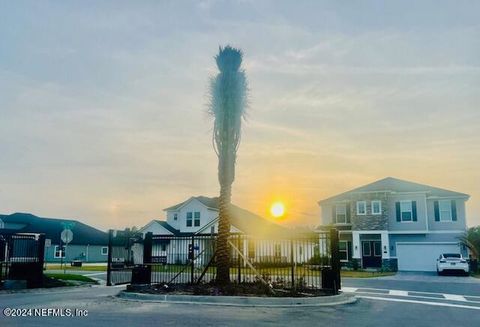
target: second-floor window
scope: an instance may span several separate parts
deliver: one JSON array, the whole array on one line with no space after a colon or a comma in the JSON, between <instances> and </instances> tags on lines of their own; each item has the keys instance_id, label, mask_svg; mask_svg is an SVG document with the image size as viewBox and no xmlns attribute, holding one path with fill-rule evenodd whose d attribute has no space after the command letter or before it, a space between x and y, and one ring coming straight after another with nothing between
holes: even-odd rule
<instances>
[{"instance_id":1,"label":"second-floor window","mask_svg":"<svg viewBox=\"0 0 480 327\"><path fill-rule=\"evenodd\" d=\"M380 215L382 210L381 203L381 201L377 200L371 202L371 207L372 215Z\"/></svg>"},{"instance_id":2,"label":"second-floor window","mask_svg":"<svg viewBox=\"0 0 480 327\"><path fill-rule=\"evenodd\" d=\"M192 227L193 213L191 212L187 212L186 215L186 226L188 227Z\"/></svg>"},{"instance_id":3,"label":"second-floor window","mask_svg":"<svg viewBox=\"0 0 480 327\"><path fill-rule=\"evenodd\" d=\"M359 201L356 203L357 211L357 215L366 215L366 201Z\"/></svg>"},{"instance_id":4,"label":"second-floor window","mask_svg":"<svg viewBox=\"0 0 480 327\"><path fill-rule=\"evenodd\" d=\"M452 212L451 201L447 200L442 200L440 201L439 202L439 211L440 221L451 221L452 219Z\"/></svg>"},{"instance_id":5,"label":"second-floor window","mask_svg":"<svg viewBox=\"0 0 480 327\"><path fill-rule=\"evenodd\" d=\"M176 213L174 213L173 218L175 220L179 219L178 218L178 214Z\"/></svg>"},{"instance_id":6,"label":"second-floor window","mask_svg":"<svg viewBox=\"0 0 480 327\"><path fill-rule=\"evenodd\" d=\"M412 215L413 217L412 210L412 202L410 201L401 201L400 204L401 217L401 221L412 221Z\"/></svg>"},{"instance_id":7,"label":"second-floor window","mask_svg":"<svg viewBox=\"0 0 480 327\"><path fill-rule=\"evenodd\" d=\"M337 224L342 224L346 223L347 219L347 215L346 204L338 204L337 206L336 204L336 209L335 220Z\"/></svg>"},{"instance_id":8,"label":"second-floor window","mask_svg":"<svg viewBox=\"0 0 480 327\"><path fill-rule=\"evenodd\" d=\"M196 227L200 226L200 212L194 212L194 226Z\"/></svg>"}]
</instances>

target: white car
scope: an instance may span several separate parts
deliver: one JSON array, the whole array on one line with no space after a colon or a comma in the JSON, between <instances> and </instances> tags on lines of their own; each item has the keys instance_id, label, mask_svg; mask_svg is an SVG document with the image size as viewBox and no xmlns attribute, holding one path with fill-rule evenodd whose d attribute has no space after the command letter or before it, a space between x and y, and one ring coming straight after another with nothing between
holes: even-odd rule
<instances>
[{"instance_id":1,"label":"white car","mask_svg":"<svg viewBox=\"0 0 480 327\"><path fill-rule=\"evenodd\" d=\"M458 271L467 274L469 273L469 265L466 259L464 259L462 255L458 253L442 253L437 260L437 272L440 276L443 272L450 271Z\"/></svg>"}]
</instances>

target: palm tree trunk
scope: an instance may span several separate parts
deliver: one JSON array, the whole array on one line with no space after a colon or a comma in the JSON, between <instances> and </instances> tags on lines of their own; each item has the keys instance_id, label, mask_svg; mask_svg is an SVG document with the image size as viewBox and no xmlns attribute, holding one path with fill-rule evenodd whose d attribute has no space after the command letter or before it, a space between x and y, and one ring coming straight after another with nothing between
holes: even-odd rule
<instances>
[{"instance_id":1,"label":"palm tree trunk","mask_svg":"<svg viewBox=\"0 0 480 327\"><path fill-rule=\"evenodd\" d=\"M217 259L216 257L217 274L216 283L222 286L227 285L230 281L230 248L228 245L228 240L230 232L230 221L229 208L231 201L231 184L227 183L221 183L219 202L219 226L217 244Z\"/></svg>"}]
</instances>

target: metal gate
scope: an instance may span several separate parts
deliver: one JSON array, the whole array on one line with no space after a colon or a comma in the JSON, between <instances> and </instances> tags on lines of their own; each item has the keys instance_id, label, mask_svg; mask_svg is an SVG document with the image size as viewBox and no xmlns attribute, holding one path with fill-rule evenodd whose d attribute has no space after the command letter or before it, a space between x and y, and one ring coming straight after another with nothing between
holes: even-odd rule
<instances>
[{"instance_id":1,"label":"metal gate","mask_svg":"<svg viewBox=\"0 0 480 327\"><path fill-rule=\"evenodd\" d=\"M132 273L135 266L143 264L143 237L141 233L128 231L122 231L110 230L109 233L108 254L107 277L107 286L122 284L127 284L131 282L132 278Z\"/></svg>"},{"instance_id":2,"label":"metal gate","mask_svg":"<svg viewBox=\"0 0 480 327\"><path fill-rule=\"evenodd\" d=\"M6 279L17 280L26 280L28 287L40 287L43 282L43 268L44 260L45 238L45 234L22 234L18 233L8 234L2 233L0 236L0 282L3 283Z\"/></svg>"}]
</instances>

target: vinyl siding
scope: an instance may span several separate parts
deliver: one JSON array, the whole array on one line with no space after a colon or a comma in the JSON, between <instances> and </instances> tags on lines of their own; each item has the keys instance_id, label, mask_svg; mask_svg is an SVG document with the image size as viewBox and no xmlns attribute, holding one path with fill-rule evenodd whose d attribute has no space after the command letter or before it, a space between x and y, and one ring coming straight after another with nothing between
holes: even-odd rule
<instances>
[{"instance_id":1,"label":"vinyl siding","mask_svg":"<svg viewBox=\"0 0 480 327\"><path fill-rule=\"evenodd\" d=\"M67 246L66 257L62 260L65 262L69 262L78 258L85 262L107 262L108 255L102 255L102 247L106 247L109 245L105 244L104 246L98 245L71 245ZM51 263L60 263L62 258L55 258L54 256L55 246L58 246L60 244L53 244L49 247L45 247L45 261Z\"/></svg>"}]
</instances>

